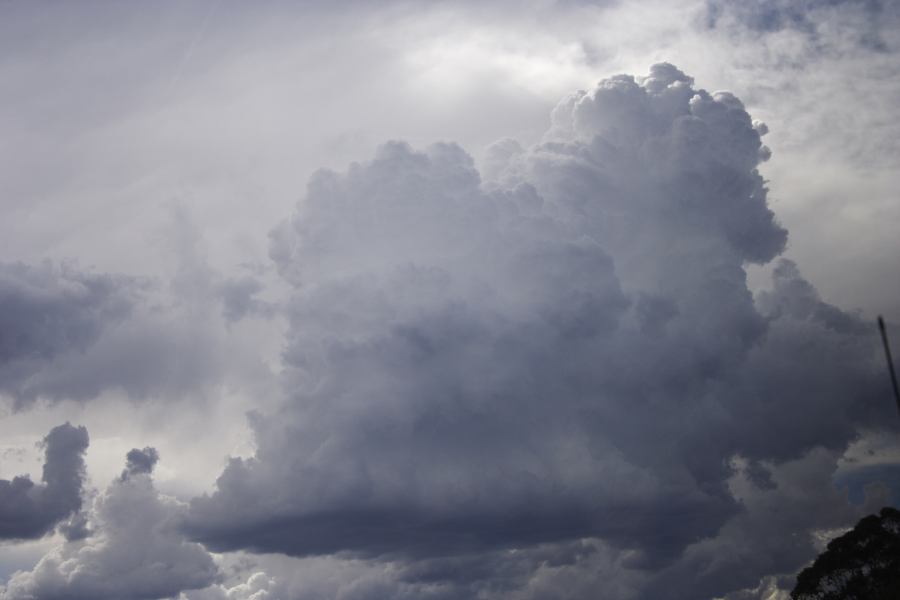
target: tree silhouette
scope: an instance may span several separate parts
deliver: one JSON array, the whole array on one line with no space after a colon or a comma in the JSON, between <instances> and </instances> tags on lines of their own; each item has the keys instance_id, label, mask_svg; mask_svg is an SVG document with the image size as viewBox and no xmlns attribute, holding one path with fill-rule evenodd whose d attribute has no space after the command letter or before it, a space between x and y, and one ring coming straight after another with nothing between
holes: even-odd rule
<instances>
[{"instance_id":1,"label":"tree silhouette","mask_svg":"<svg viewBox=\"0 0 900 600\"><path fill-rule=\"evenodd\" d=\"M789 596L794 600L900 600L900 511L886 506L879 514L865 517L849 532L831 541L825 552L820 555L811 566L803 570L797 577L797 584Z\"/></svg>"}]
</instances>

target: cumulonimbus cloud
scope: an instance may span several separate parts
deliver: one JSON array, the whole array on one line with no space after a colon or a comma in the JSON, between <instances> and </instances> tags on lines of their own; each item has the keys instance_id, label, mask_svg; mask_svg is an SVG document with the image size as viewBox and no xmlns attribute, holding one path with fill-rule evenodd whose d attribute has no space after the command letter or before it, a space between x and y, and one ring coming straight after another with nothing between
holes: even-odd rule
<instances>
[{"instance_id":1,"label":"cumulonimbus cloud","mask_svg":"<svg viewBox=\"0 0 900 600\"><path fill-rule=\"evenodd\" d=\"M760 139L766 128L753 121L738 98L728 93L707 93L671 64L659 64L646 77L616 76L561 100L543 141L529 149L507 139L488 150L483 178L467 153L454 144L437 144L419 152L400 142L387 143L370 162L315 174L295 215L272 232L271 255L294 293L287 309L291 322L284 354L287 399L279 413L252 419L259 447L253 459L232 459L212 494L194 500L185 526L189 534L216 550L246 550L303 556L339 553L416 561L595 538L628 552L630 569L661 569L748 509L733 493L736 458L745 461L761 490L774 483L763 474L820 448L838 453L865 427L881 427L891 407L884 402L885 384L875 362L876 340L858 318L823 302L790 261L777 266L772 290L755 300L747 285L746 264L770 262L784 250L788 233L776 222L758 166L770 155ZM703 593L720 593L734 574L709 566ZM763 567L739 573L740 586L754 584ZM807 543L773 570L813 551Z\"/></svg>"}]
</instances>

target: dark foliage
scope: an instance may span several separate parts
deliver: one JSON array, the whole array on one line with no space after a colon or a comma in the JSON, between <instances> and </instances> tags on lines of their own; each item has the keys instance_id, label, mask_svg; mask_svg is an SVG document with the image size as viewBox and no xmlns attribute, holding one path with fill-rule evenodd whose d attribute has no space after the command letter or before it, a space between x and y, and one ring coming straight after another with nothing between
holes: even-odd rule
<instances>
[{"instance_id":1,"label":"dark foliage","mask_svg":"<svg viewBox=\"0 0 900 600\"><path fill-rule=\"evenodd\" d=\"M878 515L871 515L861 520L854 529L830 542L825 552L817 558L813 565L805 569L798 575L797 584L791 594L792 600L900 600L900 511L885 506Z\"/></svg>"}]
</instances>

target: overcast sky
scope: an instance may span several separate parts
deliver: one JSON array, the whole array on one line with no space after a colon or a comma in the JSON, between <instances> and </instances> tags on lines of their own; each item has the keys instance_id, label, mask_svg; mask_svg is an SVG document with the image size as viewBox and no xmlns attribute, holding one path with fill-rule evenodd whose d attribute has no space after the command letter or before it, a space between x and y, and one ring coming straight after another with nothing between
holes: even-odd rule
<instances>
[{"instance_id":1,"label":"overcast sky","mask_svg":"<svg viewBox=\"0 0 900 600\"><path fill-rule=\"evenodd\" d=\"M900 4L886 0L754 0L327 2L200 0L146 3L0 0L0 599L355 600L394 598L437 599L784 600L798 571L834 536L900 495L900 427L873 319L882 313L900 346L900 121Z\"/></svg>"}]
</instances>

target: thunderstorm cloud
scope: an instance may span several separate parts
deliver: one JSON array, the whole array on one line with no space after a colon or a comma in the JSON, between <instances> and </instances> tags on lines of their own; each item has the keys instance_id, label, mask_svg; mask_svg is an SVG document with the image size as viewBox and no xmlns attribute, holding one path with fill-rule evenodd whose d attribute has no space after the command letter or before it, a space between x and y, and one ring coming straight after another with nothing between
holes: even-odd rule
<instances>
[{"instance_id":1,"label":"thunderstorm cloud","mask_svg":"<svg viewBox=\"0 0 900 600\"><path fill-rule=\"evenodd\" d=\"M508 140L489 150L493 179L483 179L470 156L456 144L437 144L420 151L398 141L383 145L370 161L315 174L295 214L271 233L271 256L293 291L284 360L287 401L277 413L252 419L258 446L255 457L230 461L213 494L193 499L185 531L216 551L279 552L300 557L340 553L383 560L424 561L472 556L594 539L629 553L628 568L659 571L639 597L681 597L695 584L699 593L722 595L738 584L752 586L766 573L790 571L808 558L812 545L780 551L778 537L768 541L769 560L736 568L708 541L754 527L754 510L786 492L781 472L809 461L816 490L829 490L829 467L863 427L877 428L884 417L884 388L871 330L854 316L822 301L791 261L779 262L769 291L753 299L744 265L771 261L784 249L787 236L767 204L767 187L757 168L770 155L760 139L765 130L730 93L707 93L671 64L657 64L646 77L617 76L561 100L543 141L528 149ZM815 526L829 522L830 505L824 502L807 517ZM743 501L733 492L736 485L749 486Z\"/></svg>"}]
</instances>

